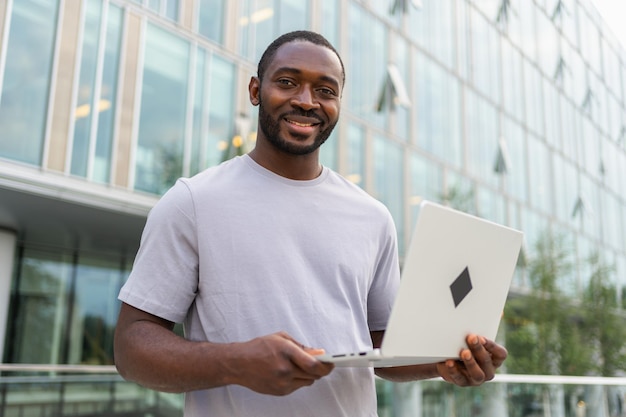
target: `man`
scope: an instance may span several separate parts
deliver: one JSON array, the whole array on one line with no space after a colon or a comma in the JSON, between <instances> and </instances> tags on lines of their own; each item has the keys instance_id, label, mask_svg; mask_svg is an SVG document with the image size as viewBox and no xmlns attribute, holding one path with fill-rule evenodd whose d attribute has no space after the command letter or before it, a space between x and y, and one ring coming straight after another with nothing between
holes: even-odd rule
<instances>
[{"instance_id":1,"label":"man","mask_svg":"<svg viewBox=\"0 0 626 417\"><path fill-rule=\"evenodd\" d=\"M279 37L267 48L249 85L250 102L259 108L259 128L255 148L248 154L209 169L192 178L179 180L151 211L131 275L119 295L123 302L116 330L115 361L123 377L159 391L186 392L185 416L376 416L376 396L372 369L336 368L314 358L323 349L332 353L380 346L399 280L396 233L390 214L381 203L319 163L319 149L338 121L345 76L343 64L336 50L320 35L299 30ZM459 360L436 364L375 370L380 377L401 381L438 377L461 386L478 385L491 378L507 356L504 347L471 334ZM172 332L174 322L184 322L185 340Z\"/></svg>"}]
</instances>

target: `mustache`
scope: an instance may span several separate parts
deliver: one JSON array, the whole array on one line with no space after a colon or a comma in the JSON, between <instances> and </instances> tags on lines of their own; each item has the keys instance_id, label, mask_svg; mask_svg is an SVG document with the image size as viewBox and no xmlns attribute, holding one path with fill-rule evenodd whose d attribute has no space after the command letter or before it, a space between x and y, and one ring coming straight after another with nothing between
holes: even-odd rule
<instances>
[{"instance_id":1,"label":"mustache","mask_svg":"<svg viewBox=\"0 0 626 417\"><path fill-rule=\"evenodd\" d=\"M295 109L289 112L281 114L281 118L285 118L289 116L300 116L304 117L313 118L320 122L320 123L324 123L323 122L322 118L318 115L316 114L314 110L309 110Z\"/></svg>"}]
</instances>

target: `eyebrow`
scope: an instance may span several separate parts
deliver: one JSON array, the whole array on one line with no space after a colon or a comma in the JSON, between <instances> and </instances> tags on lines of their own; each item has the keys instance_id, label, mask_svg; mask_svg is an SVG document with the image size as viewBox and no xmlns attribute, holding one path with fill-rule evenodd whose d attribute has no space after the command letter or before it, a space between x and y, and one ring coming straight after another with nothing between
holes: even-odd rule
<instances>
[{"instance_id":1,"label":"eyebrow","mask_svg":"<svg viewBox=\"0 0 626 417\"><path fill-rule=\"evenodd\" d=\"M275 72L275 74L286 73L302 74L303 71L297 68L289 67L279 67ZM340 88L341 85L336 78L328 75L322 75L317 78L320 80L328 82L332 84L337 88Z\"/></svg>"}]
</instances>

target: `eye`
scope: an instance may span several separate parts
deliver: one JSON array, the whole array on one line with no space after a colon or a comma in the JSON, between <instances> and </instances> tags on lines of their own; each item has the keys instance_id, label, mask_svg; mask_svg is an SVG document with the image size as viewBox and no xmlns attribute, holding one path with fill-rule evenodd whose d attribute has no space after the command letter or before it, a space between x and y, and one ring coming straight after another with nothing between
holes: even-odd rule
<instances>
[{"instance_id":1,"label":"eye","mask_svg":"<svg viewBox=\"0 0 626 417\"><path fill-rule=\"evenodd\" d=\"M295 83L289 79L281 78L277 80L277 83L283 86L291 86L295 85Z\"/></svg>"},{"instance_id":2,"label":"eye","mask_svg":"<svg viewBox=\"0 0 626 417\"><path fill-rule=\"evenodd\" d=\"M336 93L331 89L326 87L323 87L318 89L318 91L322 94L328 96L336 96Z\"/></svg>"}]
</instances>

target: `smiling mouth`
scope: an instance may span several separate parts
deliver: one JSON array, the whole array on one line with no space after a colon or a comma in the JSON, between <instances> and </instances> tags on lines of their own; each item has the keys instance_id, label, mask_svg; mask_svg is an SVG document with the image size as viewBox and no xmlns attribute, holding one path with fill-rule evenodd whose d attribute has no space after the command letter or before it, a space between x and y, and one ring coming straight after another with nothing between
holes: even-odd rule
<instances>
[{"instance_id":1,"label":"smiling mouth","mask_svg":"<svg viewBox=\"0 0 626 417\"><path fill-rule=\"evenodd\" d=\"M299 127L311 127L316 125L320 123L307 123L299 122L292 120L288 119L284 119L289 123Z\"/></svg>"}]
</instances>

